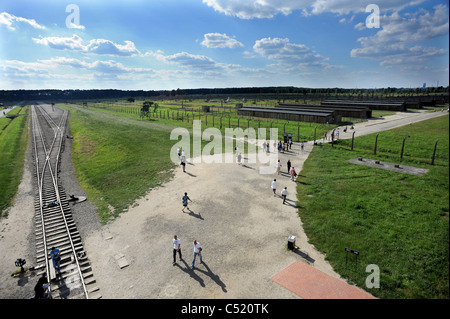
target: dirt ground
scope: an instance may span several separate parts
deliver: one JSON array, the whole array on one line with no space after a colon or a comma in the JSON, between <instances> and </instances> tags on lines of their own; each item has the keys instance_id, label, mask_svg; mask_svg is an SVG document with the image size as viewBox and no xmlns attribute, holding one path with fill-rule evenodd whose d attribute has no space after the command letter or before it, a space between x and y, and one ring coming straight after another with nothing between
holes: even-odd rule
<instances>
[{"instance_id":1,"label":"dirt ground","mask_svg":"<svg viewBox=\"0 0 450 319\"><path fill-rule=\"evenodd\" d=\"M295 143L291 152L280 155L282 165L281 174L264 175L259 173L257 164L244 163L244 165L232 164L187 164L185 174L180 167L176 169L174 178L162 187L150 191L146 197L138 200L129 211L108 225L94 229L83 236L84 245L103 299L123 299L146 298L151 299L188 298L227 299L300 298L274 282L270 278L296 261L301 260L330 275L340 279L325 259L308 241L296 211L296 195L295 184L286 173L286 163L289 158L299 173L304 162L313 147L312 143L306 143L304 151ZM31 266L34 259L34 192L32 187L33 171L32 163L27 159L21 185L13 206L10 210L7 218L0 220L0 299L19 299L31 297L36 278L32 271L21 277L10 277L17 268L13 262L18 258L24 258L30 261L26 266ZM172 238L175 233L180 237L183 259L172 265ZM192 239L197 240L203 247L203 265L197 259L195 270L190 267L193 255ZM270 185L275 177L278 182L278 195L286 185L289 193L285 206L279 196L274 197ZM182 213L181 198L186 191L192 201L189 206L192 212ZM285 250L289 235L296 236L297 251ZM355 126L358 132L362 132L363 126ZM128 265L122 268L118 265Z\"/></svg>"}]
</instances>

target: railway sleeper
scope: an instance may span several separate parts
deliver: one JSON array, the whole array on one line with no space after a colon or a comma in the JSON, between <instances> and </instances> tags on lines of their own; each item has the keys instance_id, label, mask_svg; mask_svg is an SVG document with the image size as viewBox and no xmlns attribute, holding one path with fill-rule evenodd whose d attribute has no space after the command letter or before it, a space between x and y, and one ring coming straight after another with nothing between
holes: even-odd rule
<instances>
[{"instance_id":1,"label":"railway sleeper","mask_svg":"<svg viewBox=\"0 0 450 319\"><path fill-rule=\"evenodd\" d=\"M71 215L63 216L59 213L60 214L55 214L51 216L44 216L44 222L47 229L47 226L52 226L49 224L51 224L60 223L58 222L64 223L64 216L68 224L69 223L73 223L73 220ZM42 221L38 220L35 222L38 223Z\"/></svg>"},{"instance_id":2,"label":"railway sleeper","mask_svg":"<svg viewBox=\"0 0 450 319\"><path fill-rule=\"evenodd\" d=\"M55 237L54 235L52 238L47 239L47 244L48 248L53 242L53 246L55 246L55 243L57 243L63 240L67 241L69 239L68 238L67 234L62 234L60 235ZM36 247L38 251L43 251L44 249L44 244L42 240L36 244ZM72 241L75 243L81 242L81 237L78 235L80 234L74 234L76 235L72 236Z\"/></svg>"},{"instance_id":3,"label":"railway sleeper","mask_svg":"<svg viewBox=\"0 0 450 319\"><path fill-rule=\"evenodd\" d=\"M45 225L46 227L49 223L60 222L64 222L64 219L60 212L59 214L47 215L43 217ZM42 223L42 218L36 218L35 221L36 224L38 224ZM67 220L72 221L72 216L70 215L64 216L66 219Z\"/></svg>"},{"instance_id":4,"label":"railway sleeper","mask_svg":"<svg viewBox=\"0 0 450 319\"><path fill-rule=\"evenodd\" d=\"M46 232L46 236L52 236L57 235L61 233L67 233L67 230L64 223L58 223L60 224L56 224L51 227L47 227L45 230ZM42 240L43 238L42 229L40 226L35 232L36 238ZM69 224L69 230L71 234L77 234L78 232L77 228L74 226L70 226Z\"/></svg>"}]
</instances>

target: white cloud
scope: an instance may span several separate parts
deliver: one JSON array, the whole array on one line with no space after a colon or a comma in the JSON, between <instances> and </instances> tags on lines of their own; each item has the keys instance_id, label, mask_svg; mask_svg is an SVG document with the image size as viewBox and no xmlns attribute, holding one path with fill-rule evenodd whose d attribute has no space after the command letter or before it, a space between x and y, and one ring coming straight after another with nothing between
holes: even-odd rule
<instances>
[{"instance_id":1,"label":"white cloud","mask_svg":"<svg viewBox=\"0 0 450 319\"><path fill-rule=\"evenodd\" d=\"M290 15L292 11L307 8L315 1L311 0L248 0L244 1L238 0L203 0L203 2L217 11L229 15L238 17L242 19L265 18L271 18L278 14Z\"/></svg>"},{"instance_id":2,"label":"white cloud","mask_svg":"<svg viewBox=\"0 0 450 319\"><path fill-rule=\"evenodd\" d=\"M431 58L445 54L446 50L433 47L425 47L423 44L435 38L449 34L448 7L443 5L439 5L434 8L434 12L429 12L425 10L421 10L415 13L402 16L396 11L391 16L385 15L380 17L380 22L381 28L374 36L358 38L361 48L355 48L351 50L351 57L358 58L368 58L379 61L382 66L392 66L397 64L418 63L425 63Z\"/></svg>"},{"instance_id":3,"label":"white cloud","mask_svg":"<svg viewBox=\"0 0 450 319\"><path fill-rule=\"evenodd\" d=\"M209 48L234 48L241 47L244 45L243 44L235 39L230 37L225 34L217 33L208 33L204 35L204 39L201 43L201 46L202 45Z\"/></svg>"},{"instance_id":4,"label":"white cloud","mask_svg":"<svg viewBox=\"0 0 450 319\"><path fill-rule=\"evenodd\" d=\"M6 25L6 26L9 30L13 31L17 28L14 26L18 23L25 23L36 29L45 29L45 27L39 24L33 19L27 19L22 17L18 17L14 15L10 14L6 12L2 12L1 14L0 12L0 26L2 25Z\"/></svg>"},{"instance_id":5,"label":"white cloud","mask_svg":"<svg viewBox=\"0 0 450 319\"><path fill-rule=\"evenodd\" d=\"M81 30L85 30L85 26L77 24L71 22L67 27L70 28L72 28Z\"/></svg>"},{"instance_id":6,"label":"white cloud","mask_svg":"<svg viewBox=\"0 0 450 319\"><path fill-rule=\"evenodd\" d=\"M72 37L53 37L37 38L33 38L33 42L40 44L45 45L51 48L61 50L66 50L64 49L71 50L81 51L88 52L87 46L83 44L83 40L77 35L73 35Z\"/></svg>"},{"instance_id":7,"label":"white cloud","mask_svg":"<svg viewBox=\"0 0 450 319\"><path fill-rule=\"evenodd\" d=\"M339 15L343 15L353 13L358 13L365 12L366 8L369 4L376 4L381 12L389 12L396 11L400 10L409 6L416 5L426 0L376 0L378 1L370 0L357 1L351 0L315 0L311 7L311 14L320 14L328 12L335 13Z\"/></svg>"},{"instance_id":8,"label":"white cloud","mask_svg":"<svg viewBox=\"0 0 450 319\"><path fill-rule=\"evenodd\" d=\"M125 56L131 56L140 54L135 45L132 41L125 41L125 45L120 45L108 40L102 39L95 39L90 41L89 45L87 46L87 50L90 52L104 55Z\"/></svg>"},{"instance_id":9,"label":"white cloud","mask_svg":"<svg viewBox=\"0 0 450 319\"><path fill-rule=\"evenodd\" d=\"M356 1L352 0L248 0L244 1L240 0L203 0L203 3L213 8L217 11L230 16L235 16L242 19L265 18L271 18L279 14L289 15L296 11L300 11L306 16L314 14L320 14L329 12L334 13L339 15L364 12L368 4L376 3L381 12L397 11L406 7L418 4L426 0L378 0L374 2L373 0Z\"/></svg>"},{"instance_id":10,"label":"white cloud","mask_svg":"<svg viewBox=\"0 0 450 319\"><path fill-rule=\"evenodd\" d=\"M98 72L103 74L112 73L117 74L134 72L138 73L145 72L153 72L153 69L143 68L132 68L124 66L122 63L119 63L112 60L104 61L97 60L97 61L90 62L73 58L61 57L57 57L47 60L40 60L41 63L55 65L72 67L78 69L83 69L91 71Z\"/></svg>"},{"instance_id":11,"label":"white cloud","mask_svg":"<svg viewBox=\"0 0 450 319\"><path fill-rule=\"evenodd\" d=\"M206 56L201 55L197 55L185 52L176 53L171 55L164 55L163 51L158 51L154 52L150 51L145 54L145 56L153 56L158 60L166 63L179 65L183 67L192 69L193 70L198 70L208 72L219 72L224 70L225 64L217 63L212 59Z\"/></svg>"},{"instance_id":12,"label":"white cloud","mask_svg":"<svg viewBox=\"0 0 450 319\"><path fill-rule=\"evenodd\" d=\"M254 51L267 59L276 61L278 66L285 68L288 70L293 70L297 68L305 69L310 68L318 68L326 69L333 68L333 66L326 62L329 58L324 57L302 44L291 43L288 38L264 38L256 41L253 47Z\"/></svg>"},{"instance_id":13,"label":"white cloud","mask_svg":"<svg viewBox=\"0 0 450 319\"><path fill-rule=\"evenodd\" d=\"M93 53L101 55L122 56L132 56L140 54L135 45L132 41L125 41L125 45L117 44L109 40L101 39L94 39L89 41L86 45L80 36L74 35L71 37L55 37L33 38L33 42L40 44L56 49L63 50L73 50L88 53Z\"/></svg>"},{"instance_id":14,"label":"white cloud","mask_svg":"<svg viewBox=\"0 0 450 319\"><path fill-rule=\"evenodd\" d=\"M92 61L63 57L54 57L54 58L43 60L39 60L36 62L26 62L15 60L8 60L1 66L7 78L22 77L27 76L27 77L47 75L55 76L56 77L69 74L75 76L74 72L68 72L67 66L69 68L88 72L84 75L90 77L93 75L100 77L103 75L107 77L125 75L145 74L149 75L155 72L153 69L145 68L133 68L125 66L121 63L116 62L112 60L104 61Z\"/></svg>"}]
</instances>

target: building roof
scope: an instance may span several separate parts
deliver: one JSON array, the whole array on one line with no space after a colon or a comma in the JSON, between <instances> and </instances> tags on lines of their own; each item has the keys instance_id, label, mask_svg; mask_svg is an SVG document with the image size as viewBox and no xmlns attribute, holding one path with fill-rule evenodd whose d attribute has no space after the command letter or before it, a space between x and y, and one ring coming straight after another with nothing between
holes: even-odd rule
<instances>
[{"instance_id":1,"label":"building roof","mask_svg":"<svg viewBox=\"0 0 450 319\"><path fill-rule=\"evenodd\" d=\"M325 110L307 109L301 110L297 109L293 110L289 110L269 107L243 107L238 110L239 111L250 111L263 112L270 113L289 114L304 115L319 116L323 116L323 117L332 115L334 111L330 110Z\"/></svg>"}]
</instances>

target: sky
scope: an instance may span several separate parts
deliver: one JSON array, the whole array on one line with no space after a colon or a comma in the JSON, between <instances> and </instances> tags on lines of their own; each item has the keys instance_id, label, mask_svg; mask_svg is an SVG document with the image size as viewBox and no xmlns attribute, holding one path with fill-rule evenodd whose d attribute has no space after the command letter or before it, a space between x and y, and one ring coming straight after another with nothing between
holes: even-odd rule
<instances>
[{"instance_id":1,"label":"sky","mask_svg":"<svg viewBox=\"0 0 450 319\"><path fill-rule=\"evenodd\" d=\"M0 5L0 89L93 89L160 90L208 88L287 86L314 88L369 88L402 87L407 88L449 86L449 0L242 0L88 0L1 0Z\"/></svg>"}]
</instances>

